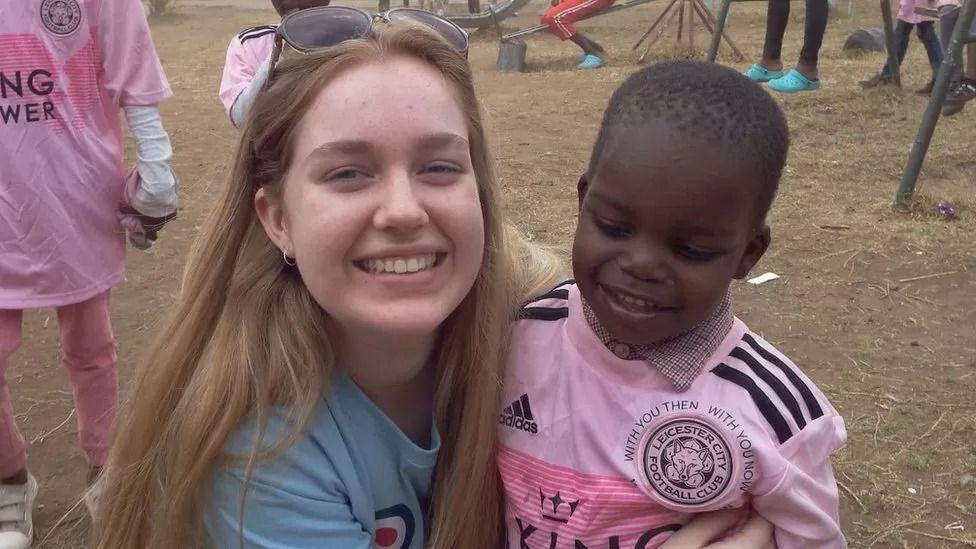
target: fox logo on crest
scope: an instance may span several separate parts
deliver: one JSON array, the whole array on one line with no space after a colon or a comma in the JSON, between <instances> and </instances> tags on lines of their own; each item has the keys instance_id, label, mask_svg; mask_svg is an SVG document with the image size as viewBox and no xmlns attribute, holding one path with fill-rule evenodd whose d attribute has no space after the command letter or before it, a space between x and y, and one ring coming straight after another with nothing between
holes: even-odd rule
<instances>
[{"instance_id":1,"label":"fox logo on crest","mask_svg":"<svg viewBox=\"0 0 976 549\"><path fill-rule=\"evenodd\" d=\"M707 449L694 439L689 437L677 439L666 447L663 458L665 474L672 483L687 488L698 488L711 476L714 468L714 462Z\"/></svg>"}]
</instances>

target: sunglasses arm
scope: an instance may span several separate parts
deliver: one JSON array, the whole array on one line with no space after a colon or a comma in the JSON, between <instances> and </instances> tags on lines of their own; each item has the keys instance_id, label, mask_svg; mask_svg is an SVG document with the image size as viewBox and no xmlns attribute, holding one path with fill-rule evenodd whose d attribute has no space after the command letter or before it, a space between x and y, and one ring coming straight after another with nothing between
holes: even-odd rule
<instances>
[{"instance_id":1,"label":"sunglasses arm","mask_svg":"<svg viewBox=\"0 0 976 549\"><path fill-rule=\"evenodd\" d=\"M274 72L283 48L283 40L280 33L275 36L274 44L271 55L267 77L265 81L265 89L269 88L273 79Z\"/></svg>"}]
</instances>

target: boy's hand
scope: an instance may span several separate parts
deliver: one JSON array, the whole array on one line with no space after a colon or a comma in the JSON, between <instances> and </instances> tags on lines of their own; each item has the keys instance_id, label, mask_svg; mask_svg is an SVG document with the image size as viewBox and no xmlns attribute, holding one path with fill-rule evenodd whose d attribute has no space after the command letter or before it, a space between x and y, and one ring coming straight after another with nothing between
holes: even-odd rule
<instances>
[{"instance_id":1,"label":"boy's hand","mask_svg":"<svg viewBox=\"0 0 976 549\"><path fill-rule=\"evenodd\" d=\"M120 207L120 212L126 215L130 215L138 219L146 233L146 238L150 241L155 241L158 235L158 231L162 229L167 223L176 217L176 212L163 217L152 217L142 214L127 204L122 204Z\"/></svg>"}]
</instances>

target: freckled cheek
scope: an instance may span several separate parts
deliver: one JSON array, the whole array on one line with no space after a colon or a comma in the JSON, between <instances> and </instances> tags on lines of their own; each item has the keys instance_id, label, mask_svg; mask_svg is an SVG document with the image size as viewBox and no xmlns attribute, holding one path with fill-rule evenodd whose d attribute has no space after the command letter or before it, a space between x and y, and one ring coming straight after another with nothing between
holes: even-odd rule
<instances>
[{"instance_id":1,"label":"freckled cheek","mask_svg":"<svg viewBox=\"0 0 976 549\"><path fill-rule=\"evenodd\" d=\"M352 208L344 208L334 204L317 207L310 205L297 209L292 216L292 237L297 253L303 262L322 264L328 263L337 267L342 263L350 259L350 253L368 224L369 217L365 212Z\"/></svg>"}]
</instances>

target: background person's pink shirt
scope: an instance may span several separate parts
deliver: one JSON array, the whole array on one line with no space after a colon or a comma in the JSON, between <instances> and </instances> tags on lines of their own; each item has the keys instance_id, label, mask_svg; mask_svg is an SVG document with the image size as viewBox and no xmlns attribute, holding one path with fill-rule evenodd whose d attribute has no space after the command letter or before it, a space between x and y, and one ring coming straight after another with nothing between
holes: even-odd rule
<instances>
[{"instance_id":1,"label":"background person's pink shirt","mask_svg":"<svg viewBox=\"0 0 976 549\"><path fill-rule=\"evenodd\" d=\"M121 106L154 105L172 95L153 45L141 0L0 0L0 309L18 309L79 303L110 288L124 277L124 242L118 211L125 177L120 116Z\"/></svg>"},{"instance_id":2,"label":"background person's pink shirt","mask_svg":"<svg viewBox=\"0 0 976 549\"><path fill-rule=\"evenodd\" d=\"M929 21L935 21L938 19L915 13L915 9L920 7L925 8L936 8L934 0L900 0L896 18L907 23L914 24Z\"/></svg>"},{"instance_id":3,"label":"background person's pink shirt","mask_svg":"<svg viewBox=\"0 0 976 549\"><path fill-rule=\"evenodd\" d=\"M844 422L817 387L789 360L736 318L731 329L686 391L677 392L672 381L644 360L623 360L607 349L587 323L577 287L569 283L525 307L514 334L506 374L500 423L499 467L504 484L508 548L557 549L587 547L652 548L660 545L695 513L749 504L774 525L778 549L839 549L847 546L839 523L839 496L829 457L847 440Z\"/></svg>"},{"instance_id":4,"label":"background person's pink shirt","mask_svg":"<svg viewBox=\"0 0 976 549\"><path fill-rule=\"evenodd\" d=\"M220 84L219 97L229 115L241 93L247 88L261 64L269 58L274 45L276 26L272 25L263 25L246 29L239 34L232 38L227 50L224 67Z\"/></svg>"}]
</instances>

